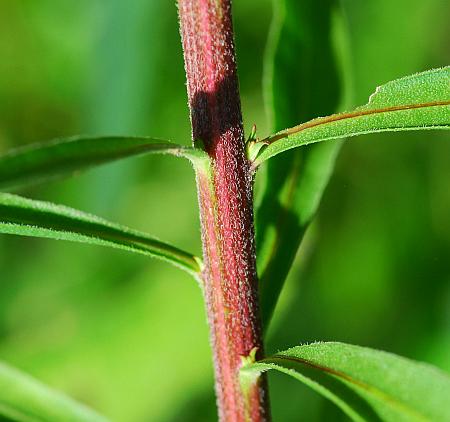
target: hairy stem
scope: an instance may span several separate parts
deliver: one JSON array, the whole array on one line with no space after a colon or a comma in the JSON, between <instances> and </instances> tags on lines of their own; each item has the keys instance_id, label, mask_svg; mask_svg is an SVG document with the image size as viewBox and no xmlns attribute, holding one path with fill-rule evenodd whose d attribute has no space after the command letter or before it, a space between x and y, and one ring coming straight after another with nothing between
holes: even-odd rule
<instances>
[{"instance_id":1,"label":"hairy stem","mask_svg":"<svg viewBox=\"0 0 450 422\"><path fill-rule=\"evenodd\" d=\"M231 10L231 0L178 0L179 12L186 71L189 102L194 143L203 147L210 157L210 167L197 171L197 180L201 217L204 260L204 291L214 359L217 398L220 421L265 421L269 419L267 388L264 375L242 384L239 380L239 370L243 360L252 358L255 351L258 358L263 356L262 335L258 303L256 264L254 244L252 175L250 165L245 155L241 110L235 59Z\"/></svg>"}]
</instances>

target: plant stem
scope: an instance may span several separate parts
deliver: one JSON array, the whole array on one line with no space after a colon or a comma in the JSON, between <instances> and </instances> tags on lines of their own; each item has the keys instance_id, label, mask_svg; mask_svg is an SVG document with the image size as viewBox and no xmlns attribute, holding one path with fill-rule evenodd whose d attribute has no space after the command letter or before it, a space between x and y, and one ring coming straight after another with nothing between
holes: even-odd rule
<instances>
[{"instance_id":1,"label":"plant stem","mask_svg":"<svg viewBox=\"0 0 450 422\"><path fill-rule=\"evenodd\" d=\"M231 0L178 0L179 13L186 71L189 102L194 143L203 147L212 160L209 169L197 170L197 182L201 217L204 260L205 266L203 274L205 299L215 368L215 384L220 421L266 421L270 419L265 375L259 376L242 386L239 380L239 369L244 359L250 359L255 350L257 359L263 356L262 333L259 313L253 219L253 180L249 162L246 157L234 47L231 13Z\"/></svg>"}]
</instances>

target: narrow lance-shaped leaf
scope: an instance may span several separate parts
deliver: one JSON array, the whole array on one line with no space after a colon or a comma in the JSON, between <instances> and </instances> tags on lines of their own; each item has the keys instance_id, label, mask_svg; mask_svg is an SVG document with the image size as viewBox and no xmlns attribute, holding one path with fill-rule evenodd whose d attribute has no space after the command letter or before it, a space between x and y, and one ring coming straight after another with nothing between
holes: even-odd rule
<instances>
[{"instance_id":1,"label":"narrow lance-shaped leaf","mask_svg":"<svg viewBox=\"0 0 450 422\"><path fill-rule=\"evenodd\" d=\"M106 422L109 420L97 413L81 404L80 404L58 392L53 390L30 376L10 367L4 363L0 362L0 415L15 421L26 422L58 422L62 421L71 422Z\"/></svg>"},{"instance_id":2,"label":"narrow lance-shaped leaf","mask_svg":"<svg viewBox=\"0 0 450 422\"><path fill-rule=\"evenodd\" d=\"M36 183L55 178L70 175L88 168L96 166L128 157L151 153L170 154L187 158L196 164L205 158L205 153L200 150L175 144L167 141L144 137L128 137L112 136L110 137L75 137L50 141L46 143L30 145L13 150L0 157L0 188Z\"/></svg>"},{"instance_id":3,"label":"narrow lance-shaped leaf","mask_svg":"<svg viewBox=\"0 0 450 422\"><path fill-rule=\"evenodd\" d=\"M336 111L340 96L338 74L334 48L331 43L333 29L337 21L332 15L335 7L335 0L318 1L313 0L273 0L274 15L266 54L264 86L266 103L273 129L278 130L293 125L297 122ZM258 268L260 283L261 309L264 329L268 328L270 318L305 231L314 215L325 187L329 179L340 144L330 143L296 150L293 154L279 156L268 162L263 174L261 194L256 203L256 233Z\"/></svg>"},{"instance_id":4,"label":"narrow lance-shaped leaf","mask_svg":"<svg viewBox=\"0 0 450 422\"><path fill-rule=\"evenodd\" d=\"M450 396L450 377L443 372L427 364L417 362L389 353L357 346L334 342L328 343L317 343L295 347L254 363L249 363L241 369L242 381L258 372L274 369L292 376L332 401L337 405L355 421L376 421L403 422L446 421L450 420L450 408L447 401Z\"/></svg>"},{"instance_id":5,"label":"narrow lance-shaped leaf","mask_svg":"<svg viewBox=\"0 0 450 422\"><path fill-rule=\"evenodd\" d=\"M263 140L259 146L266 143L260 150L254 162L255 167L269 158L289 149L304 145L322 141L371 133L390 131L429 129L450 129L450 66L444 68L436 69L413 75L389 82L377 88L376 92L370 97L368 104L358 108L353 111L315 119L311 121L277 133Z\"/></svg>"},{"instance_id":6,"label":"narrow lance-shaped leaf","mask_svg":"<svg viewBox=\"0 0 450 422\"><path fill-rule=\"evenodd\" d=\"M162 259L179 267L198 277L200 269L200 259L190 254L147 235L107 221L95 216L66 207L44 202L27 199L15 195L0 193L0 233L75 241L92 244L109 246Z\"/></svg>"}]
</instances>

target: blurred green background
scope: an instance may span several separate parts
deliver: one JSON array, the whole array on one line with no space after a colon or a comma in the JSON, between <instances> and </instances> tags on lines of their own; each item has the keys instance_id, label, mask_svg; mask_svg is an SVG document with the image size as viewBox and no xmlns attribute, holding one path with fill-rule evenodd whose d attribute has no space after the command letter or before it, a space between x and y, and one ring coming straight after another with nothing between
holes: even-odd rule
<instances>
[{"instance_id":1,"label":"blurred green background","mask_svg":"<svg viewBox=\"0 0 450 422\"><path fill-rule=\"evenodd\" d=\"M47 240L0 236L0 358L84 402L117 421L211 421L216 419L208 335L200 290L187 275L163 263L109 249ZM450 372L450 136L443 132L373 135L346 143L339 158L336 171L324 197L318 217L308 233L280 301L266 344L269 352L306 341L337 340L378 348L432 363ZM28 143L75 134L119 134L150 135L190 144L190 134L182 55L177 24L175 1L159 0L0 0L0 150ZM148 232L188 250L200 253L199 227L194 179L190 165L172 158L154 156L109 165L74 178L20 191L22 195L69 205ZM450 60L448 19L450 4L444 0L343 0L350 32L355 104L363 104L376 86L396 77L448 64ZM270 0L234 0L234 16L245 129L256 123L260 135L268 135L261 88L263 56L271 15ZM333 406L294 381L273 373L270 377L274 421L346 420Z\"/></svg>"}]
</instances>

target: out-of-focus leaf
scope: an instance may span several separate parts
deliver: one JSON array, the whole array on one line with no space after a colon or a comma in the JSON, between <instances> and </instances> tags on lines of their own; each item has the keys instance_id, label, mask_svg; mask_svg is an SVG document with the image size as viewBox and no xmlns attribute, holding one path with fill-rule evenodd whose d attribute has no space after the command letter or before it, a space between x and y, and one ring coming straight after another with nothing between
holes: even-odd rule
<instances>
[{"instance_id":1,"label":"out-of-focus leaf","mask_svg":"<svg viewBox=\"0 0 450 422\"><path fill-rule=\"evenodd\" d=\"M117 224L111 223L98 217L66 207L45 202L26 199L15 195L0 193L0 233L75 241L92 244L109 246L162 259L173 264L197 277L200 270L200 259L171 245L162 242L143 233L138 232Z\"/></svg>"},{"instance_id":2,"label":"out-of-focus leaf","mask_svg":"<svg viewBox=\"0 0 450 422\"><path fill-rule=\"evenodd\" d=\"M256 166L271 157L289 149L322 141L371 133L390 131L429 129L450 129L450 66L442 68L431 70L392 81L380 86L370 98L368 104L357 108L353 111L315 119L295 127L277 133L261 141L269 144L260 150L254 164Z\"/></svg>"},{"instance_id":3,"label":"out-of-focus leaf","mask_svg":"<svg viewBox=\"0 0 450 422\"><path fill-rule=\"evenodd\" d=\"M195 163L205 157L203 151L179 145L166 141L144 137L125 137L114 136L110 137L76 137L51 141L46 143L31 145L13 150L0 157L0 188L19 185L30 184L72 174L98 165L132 156L153 153L170 154L187 158Z\"/></svg>"},{"instance_id":4,"label":"out-of-focus leaf","mask_svg":"<svg viewBox=\"0 0 450 422\"><path fill-rule=\"evenodd\" d=\"M450 377L436 368L424 363L420 363L389 353L357 346L334 342L328 343L316 343L292 348L242 368L242 377L251 376L258 372L274 369L292 376L331 400L355 421L390 421L394 422L431 421L450 421L450 408L447 401L450 396Z\"/></svg>"},{"instance_id":5,"label":"out-of-focus leaf","mask_svg":"<svg viewBox=\"0 0 450 422\"><path fill-rule=\"evenodd\" d=\"M272 123L273 130L280 130L297 122L336 111L340 95L337 67L331 39L332 16L334 0L321 1L275 0L273 4L274 14L265 63L265 94L267 107ZM332 170L339 147L339 142L300 149L293 154L276 157L267 164L264 175L262 194L256 209L256 234L263 324L266 329L285 280L305 231L316 211Z\"/></svg>"},{"instance_id":6,"label":"out-of-focus leaf","mask_svg":"<svg viewBox=\"0 0 450 422\"><path fill-rule=\"evenodd\" d=\"M59 422L63 421L72 422L106 422L109 420L96 413L92 410L41 383L30 376L10 367L4 363L0 362L0 414L15 421L26 422Z\"/></svg>"}]
</instances>

